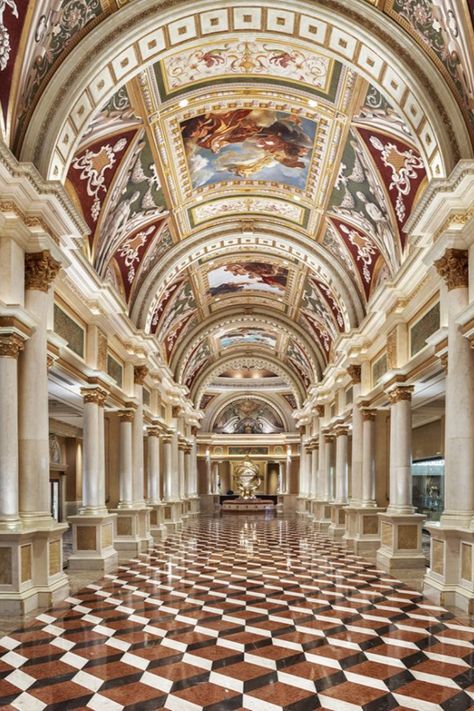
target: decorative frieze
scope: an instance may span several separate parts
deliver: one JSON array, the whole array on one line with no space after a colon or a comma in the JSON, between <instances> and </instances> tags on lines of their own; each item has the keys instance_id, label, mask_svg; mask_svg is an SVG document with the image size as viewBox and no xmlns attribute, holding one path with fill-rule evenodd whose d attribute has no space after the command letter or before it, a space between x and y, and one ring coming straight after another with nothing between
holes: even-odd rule
<instances>
[{"instance_id":1,"label":"decorative frieze","mask_svg":"<svg viewBox=\"0 0 474 711\"><path fill-rule=\"evenodd\" d=\"M47 293L50 287L57 275L62 265L53 258L48 250L34 253L27 253L25 256L25 288L27 289L43 291Z\"/></svg>"},{"instance_id":2,"label":"decorative frieze","mask_svg":"<svg viewBox=\"0 0 474 711\"><path fill-rule=\"evenodd\" d=\"M445 255L434 263L439 274L444 280L449 291L458 288L464 288L468 287L469 278L468 267L468 254L467 250L463 250L451 248L446 250Z\"/></svg>"}]
</instances>

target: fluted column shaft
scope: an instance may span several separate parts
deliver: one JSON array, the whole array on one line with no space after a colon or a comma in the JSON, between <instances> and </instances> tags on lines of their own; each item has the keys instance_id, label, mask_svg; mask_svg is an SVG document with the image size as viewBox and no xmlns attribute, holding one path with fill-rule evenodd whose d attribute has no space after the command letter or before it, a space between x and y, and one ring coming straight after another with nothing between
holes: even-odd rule
<instances>
[{"instance_id":1,"label":"fluted column shaft","mask_svg":"<svg viewBox=\"0 0 474 711\"><path fill-rule=\"evenodd\" d=\"M409 386L398 386L389 393L391 405L390 410L390 501L388 509L389 513L409 514L414 512L412 501L411 455L412 443L411 395L413 388Z\"/></svg>"},{"instance_id":2,"label":"fluted column shaft","mask_svg":"<svg viewBox=\"0 0 474 711\"><path fill-rule=\"evenodd\" d=\"M148 369L144 366L138 366L134 368L134 392L137 405L133 422L132 437L133 435L133 473L132 486L133 504L136 508L145 506L144 495L144 444L143 440L144 434L143 407L143 387L144 381L148 373Z\"/></svg>"},{"instance_id":3,"label":"fluted column shaft","mask_svg":"<svg viewBox=\"0 0 474 711\"><path fill-rule=\"evenodd\" d=\"M446 385L445 453L445 509L441 518L442 524L452 525L469 526L474 513L474 352L460 330L455 318L469 305L469 284L468 251L455 249L448 249L443 257L434 264L447 285L448 339L448 363Z\"/></svg>"},{"instance_id":4,"label":"fluted column shaft","mask_svg":"<svg viewBox=\"0 0 474 711\"><path fill-rule=\"evenodd\" d=\"M348 491L348 431L346 427L341 427L336 430L336 480L335 503L347 503Z\"/></svg>"},{"instance_id":5,"label":"fluted column shaft","mask_svg":"<svg viewBox=\"0 0 474 711\"><path fill-rule=\"evenodd\" d=\"M186 492L185 469L185 448L184 444L180 443L178 445L178 464L179 486L179 498L182 499L186 498Z\"/></svg>"},{"instance_id":6,"label":"fluted column shaft","mask_svg":"<svg viewBox=\"0 0 474 711\"><path fill-rule=\"evenodd\" d=\"M160 434L158 428L154 427L147 428L148 440L148 489L147 493L148 503L152 505L158 504L161 500L160 489Z\"/></svg>"},{"instance_id":7,"label":"fluted column shaft","mask_svg":"<svg viewBox=\"0 0 474 711\"><path fill-rule=\"evenodd\" d=\"M313 443L312 447L311 456L311 497L316 499L318 488L318 479L319 457L319 447L318 443Z\"/></svg>"},{"instance_id":8,"label":"fluted column shaft","mask_svg":"<svg viewBox=\"0 0 474 711\"><path fill-rule=\"evenodd\" d=\"M187 445L184 451L184 485L185 483L184 494L185 498L189 498L192 494L192 460L191 462L192 454L192 449L190 445Z\"/></svg>"},{"instance_id":9,"label":"fluted column shaft","mask_svg":"<svg viewBox=\"0 0 474 711\"><path fill-rule=\"evenodd\" d=\"M19 460L20 478L19 505L21 517L25 519L44 519L46 523L52 520L50 510L49 457L49 419L48 396L47 351L47 329L48 315L53 297L52 283L59 270L60 266L47 251L25 255L25 306L36 322L36 328L27 342L19 361Z\"/></svg>"},{"instance_id":10,"label":"fluted column shaft","mask_svg":"<svg viewBox=\"0 0 474 711\"><path fill-rule=\"evenodd\" d=\"M365 507L371 507L376 506L375 483L375 424L376 410L362 409L363 428L362 437L363 442L362 451L362 488L361 505Z\"/></svg>"},{"instance_id":11,"label":"fluted column shaft","mask_svg":"<svg viewBox=\"0 0 474 711\"><path fill-rule=\"evenodd\" d=\"M97 387L82 390L84 400L83 423L83 514L102 514L107 512L105 504L105 472L104 439L104 406L107 396L107 392Z\"/></svg>"},{"instance_id":12,"label":"fluted column shaft","mask_svg":"<svg viewBox=\"0 0 474 711\"><path fill-rule=\"evenodd\" d=\"M123 410L119 412L120 422L119 464L119 485L120 493L119 508L131 508L133 499L133 424L134 414L132 410Z\"/></svg>"},{"instance_id":13,"label":"fluted column shaft","mask_svg":"<svg viewBox=\"0 0 474 711\"><path fill-rule=\"evenodd\" d=\"M1 421L0 434L0 523L12 523L19 520L19 463L18 440L18 356L23 347L23 339L14 333L0 336L0 417Z\"/></svg>"},{"instance_id":14,"label":"fluted column shaft","mask_svg":"<svg viewBox=\"0 0 474 711\"><path fill-rule=\"evenodd\" d=\"M353 398L352 421L352 448L351 471L351 503L354 507L360 505L362 498L362 478L363 456L363 420L360 406L357 401L361 393L360 374L360 367L358 370L358 381L353 379Z\"/></svg>"},{"instance_id":15,"label":"fluted column shaft","mask_svg":"<svg viewBox=\"0 0 474 711\"><path fill-rule=\"evenodd\" d=\"M162 439L163 449L163 455L164 497L165 501L173 501L177 499L174 492L174 481L172 463L172 439L171 435L164 435Z\"/></svg>"}]
</instances>

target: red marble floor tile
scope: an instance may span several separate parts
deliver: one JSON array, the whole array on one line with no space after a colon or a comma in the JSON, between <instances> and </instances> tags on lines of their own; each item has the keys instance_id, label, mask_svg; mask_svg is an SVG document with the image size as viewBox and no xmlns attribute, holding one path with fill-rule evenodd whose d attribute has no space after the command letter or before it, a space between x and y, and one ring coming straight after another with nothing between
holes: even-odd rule
<instances>
[{"instance_id":1,"label":"red marble floor tile","mask_svg":"<svg viewBox=\"0 0 474 711\"><path fill-rule=\"evenodd\" d=\"M88 700L92 697L93 692L71 681L67 681L56 684L51 684L43 686L37 688L33 687L28 690L28 694L38 699L49 706L54 704L57 709L71 707L72 702L76 702L79 706L81 704L86 705Z\"/></svg>"},{"instance_id":2,"label":"red marble floor tile","mask_svg":"<svg viewBox=\"0 0 474 711\"><path fill-rule=\"evenodd\" d=\"M320 703L316 694L303 689L299 689L281 682L276 683L253 690L244 695L244 707L247 707L249 701L254 703L248 707L252 709L259 709L258 702L266 702L286 711L310 711L320 707Z\"/></svg>"}]
</instances>

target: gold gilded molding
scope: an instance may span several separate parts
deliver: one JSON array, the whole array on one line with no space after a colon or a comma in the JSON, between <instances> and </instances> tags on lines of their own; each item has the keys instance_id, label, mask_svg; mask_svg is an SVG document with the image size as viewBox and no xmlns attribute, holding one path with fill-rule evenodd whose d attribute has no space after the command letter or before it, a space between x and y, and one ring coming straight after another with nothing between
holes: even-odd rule
<instances>
[{"instance_id":1,"label":"gold gilded molding","mask_svg":"<svg viewBox=\"0 0 474 711\"><path fill-rule=\"evenodd\" d=\"M347 367L347 372L352 381L353 386L354 385L362 383L361 382L361 365L352 364Z\"/></svg>"},{"instance_id":2,"label":"gold gilded molding","mask_svg":"<svg viewBox=\"0 0 474 711\"><path fill-rule=\"evenodd\" d=\"M160 428L151 426L147 428L147 435L150 437L159 437L160 435Z\"/></svg>"},{"instance_id":3,"label":"gold gilded molding","mask_svg":"<svg viewBox=\"0 0 474 711\"><path fill-rule=\"evenodd\" d=\"M8 357L17 359L20 351L24 349L24 341L21 337L14 333L10 334L0 335L0 357Z\"/></svg>"},{"instance_id":4,"label":"gold gilded molding","mask_svg":"<svg viewBox=\"0 0 474 711\"><path fill-rule=\"evenodd\" d=\"M397 386L387 394L391 404L397 403L401 401L411 401L414 388L413 386Z\"/></svg>"},{"instance_id":5,"label":"gold gilded molding","mask_svg":"<svg viewBox=\"0 0 474 711\"><path fill-rule=\"evenodd\" d=\"M108 395L107 391L103 390L99 388L84 388L80 390L83 397L85 403L91 403L96 404L101 407L105 405Z\"/></svg>"},{"instance_id":6,"label":"gold gilded molding","mask_svg":"<svg viewBox=\"0 0 474 711\"><path fill-rule=\"evenodd\" d=\"M377 412L377 410L368 408L362 408L361 411L363 421L375 421Z\"/></svg>"},{"instance_id":7,"label":"gold gilded molding","mask_svg":"<svg viewBox=\"0 0 474 711\"><path fill-rule=\"evenodd\" d=\"M468 251L464 250L449 248L441 258L433 263L439 274L444 280L449 291L458 288L467 288L469 283L468 260Z\"/></svg>"},{"instance_id":8,"label":"gold gilded molding","mask_svg":"<svg viewBox=\"0 0 474 711\"><path fill-rule=\"evenodd\" d=\"M124 410L119 410L118 413L117 413L119 417L121 422L125 422L129 423L133 422L135 414L133 409L122 409Z\"/></svg>"},{"instance_id":9,"label":"gold gilded molding","mask_svg":"<svg viewBox=\"0 0 474 711\"><path fill-rule=\"evenodd\" d=\"M138 385L143 385L148 374L149 370L145 365L134 366L134 383Z\"/></svg>"},{"instance_id":10,"label":"gold gilded molding","mask_svg":"<svg viewBox=\"0 0 474 711\"><path fill-rule=\"evenodd\" d=\"M30 253L25 254L25 289L39 290L47 293L50 287L57 275L62 265L54 259L48 250L44 250L40 252Z\"/></svg>"}]
</instances>

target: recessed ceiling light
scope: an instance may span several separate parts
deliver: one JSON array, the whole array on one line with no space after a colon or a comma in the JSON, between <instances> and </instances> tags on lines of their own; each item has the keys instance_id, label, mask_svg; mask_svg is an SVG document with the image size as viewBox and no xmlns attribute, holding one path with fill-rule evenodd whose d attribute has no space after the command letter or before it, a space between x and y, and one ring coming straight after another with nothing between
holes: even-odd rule
<instances>
[{"instance_id":1,"label":"recessed ceiling light","mask_svg":"<svg viewBox=\"0 0 474 711\"><path fill-rule=\"evenodd\" d=\"M184 108L188 106L189 102L187 99L183 99L179 101L179 106L182 108Z\"/></svg>"},{"instance_id":2,"label":"recessed ceiling light","mask_svg":"<svg viewBox=\"0 0 474 711\"><path fill-rule=\"evenodd\" d=\"M317 106L317 102L313 99L309 99L311 100L308 100L308 104L311 108L315 108Z\"/></svg>"}]
</instances>

